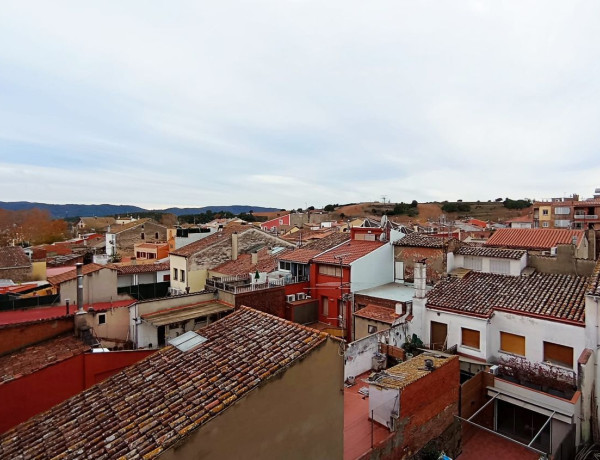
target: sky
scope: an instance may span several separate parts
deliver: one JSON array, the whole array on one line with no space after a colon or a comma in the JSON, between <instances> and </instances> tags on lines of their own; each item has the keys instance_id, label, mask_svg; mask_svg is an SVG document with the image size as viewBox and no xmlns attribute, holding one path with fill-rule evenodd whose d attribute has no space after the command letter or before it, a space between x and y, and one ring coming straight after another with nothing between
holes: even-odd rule
<instances>
[{"instance_id":1,"label":"sky","mask_svg":"<svg viewBox=\"0 0 600 460\"><path fill-rule=\"evenodd\" d=\"M493 199L501 197L540 199L577 193L588 198L600 183L600 2L592 1L353 1L151 1L3 1L0 17L0 201L131 204L158 209L172 206L245 205L291 208L381 200L382 195L392 202Z\"/></svg>"}]
</instances>

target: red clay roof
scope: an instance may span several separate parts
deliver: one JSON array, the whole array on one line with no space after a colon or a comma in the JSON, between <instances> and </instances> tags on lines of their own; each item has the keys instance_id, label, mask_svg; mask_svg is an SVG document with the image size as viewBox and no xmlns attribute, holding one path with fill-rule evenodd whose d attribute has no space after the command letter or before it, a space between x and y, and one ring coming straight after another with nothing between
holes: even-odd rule
<instances>
[{"instance_id":1,"label":"red clay roof","mask_svg":"<svg viewBox=\"0 0 600 460\"><path fill-rule=\"evenodd\" d=\"M75 337L70 333L30 346L20 350L0 357L0 386L3 383L37 371L43 368L60 362L83 353L89 350L90 346L86 345L79 339Z\"/></svg>"},{"instance_id":2,"label":"red clay roof","mask_svg":"<svg viewBox=\"0 0 600 460\"><path fill-rule=\"evenodd\" d=\"M470 224L484 229L487 228L487 222L477 219L471 219L467 222Z\"/></svg>"},{"instance_id":3,"label":"red clay roof","mask_svg":"<svg viewBox=\"0 0 600 460\"><path fill-rule=\"evenodd\" d=\"M0 268L4 269L8 268L23 267L31 267L31 262L29 258L25 253L22 247L18 246L11 246L7 247L0 247Z\"/></svg>"},{"instance_id":4,"label":"red clay roof","mask_svg":"<svg viewBox=\"0 0 600 460\"><path fill-rule=\"evenodd\" d=\"M589 278L554 274L538 273L525 277L508 276L485 273L471 272L461 279L457 278L450 278L440 281L427 295L427 307L445 309L468 315L490 317L495 309L508 310L515 313L577 323L584 326L585 308L585 294L588 287Z\"/></svg>"},{"instance_id":5,"label":"red clay roof","mask_svg":"<svg viewBox=\"0 0 600 460\"><path fill-rule=\"evenodd\" d=\"M363 318L386 323L391 324L402 315L396 314L395 310L388 308L370 304L365 307L355 312L354 315Z\"/></svg>"},{"instance_id":6,"label":"red clay roof","mask_svg":"<svg viewBox=\"0 0 600 460\"><path fill-rule=\"evenodd\" d=\"M588 288L588 294L600 297L600 258L596 264L595 268L591 277L590 278L590 282Z\"/></svg>"},{"instance_id":7,"label":"red clay roof","mask_svg":"<svg viewBox=\"0 0 600 460\"><path fill-rule=\"evenodd\" d=\"M234 232L242 233L253 228L251 226L233 223L225 227L221 230L207 237L184 246L171 252L170 254L184 257L188 257L196 253L213 245L229 239Z\"/></svg>"},{"instance_id":8,"label":"red clay roof","mask_svg":"<svg viewBox=\"0 0 600 460\"><path fill-rule=\"evenodd\" d=\"M342 256L342 265L348 265L372 252L386 244L385 242L375 241L349 240L350 241L334 248L324 253L313 259L315 263L340 264L340 260L339 257Z\"/></svg>"},{"instance_id":9,"label":"red clay roof","mask_svg":"<svg viewBox=\"0 0 600 460\"><path fill-rule=\"evenodd\" d=\"M237 311L218 321L207 326L200 331L207 341L184 353L171 345L81 393L15 427L0 436L0 458L54 458L58 456L63 459L90 458L116 459L125 457L151 459L158 457L164 451L176 445L251 391L275 378L326 342L327 334L242 306Z\"/></svg>"},{"instance_id":10,"label":"red clay roof","mask_svg":"<svg viewBox=\"0 0 600 460\"><path fill-rule=\"evenodd\" d=\"M572 244L574 236L576 239L578 247L585 235L585 230L551 229L521 229L506 228L496 230L484 245L490 246L520 249L547 250L560 244Z\"/></svg>"},{"instance_id":11,"label":"red clay roof","mask_svg":"<svg viewBox=\"0 0 600 460\"><path fill-rule=\"evenodd\" d=\"M225 275L235 276L236 275L245 275L256 272L256 271L269 273L277 269L278 263L276 257L270 254L269 248L263 248L258 251L258 264L252 264L252 254L243 254L239 255L237 260L230 260L212 269L212 271Z\"/></svg>"},{"instance_id":12,"label":"red clay roof","mask_svg":"<svg viewBox=\"0 0 600 460\"><path fill-rule=\"evenodd\" d=\"M437 248L441 249L447 246L451 238L446 238L435 236L430 236L425 234L417 233L411 233L393 242L394 246L416 247Z\"/></svg>"},{"instance_id":13,"label":"red clay roof","mask_svg":"<svg viewBox=\"0 0 600 460\"><path fill-rule=\"evenodd\" d=\"M509 223L516 222L533 223L533 218L530 216L518 216L520 217L515 217L510 219L505 222Z\"/></svg>"},{"instance_id":14,"label":"red clay roof","mask_svg":"<svg viewBox=\"0 0 600 460\"><path fill-rule=\"evenodd\" d=\"M66 281L72 280L77 278L76 267L72 267L74 269L54 276L48 277L47 281L53 285L57 285L62 283ZM113 270L115 269L109 266L92 263L83 266L82 269L84 275L85 275L104 269L109 269Z\"/></svg>"},{"instance_id":15,"label":"red clay roof","mask_svg":"<svg viewBox=\"0 0 600 460\"><path fill-rule=\"evenodd\" d=\"M149 273L161 271L168 271L170 268L170 264L168 261L163 263L153 264L147 264L125 265L107 265L108 268L112 268L117 270L118 274L130 274Z\"/></svg>"},{"instance_id":16,"label":"red clay roof","mask_svg":"<svg viewBox=\"0 0 600 460\"><path fill-rule=\"evenodd\" d=\"M501 258L519 260L527 253L525 250L507 249L489 247L461 246L456 252L456 254L469 256L473 256L497 258Z\"/></svg>"},{"instance_id":17,"label":"red clay roof","mask_svg":"<svg viewBox=\"0 0 600 460\"><path fill-rule=\"evenodd\" d=\"M77 310L76 303L69 306L69 315L66 314L66 306L62 306L40 307L23 310L0 311L0 326L12 324L17 324L35 322L72 316ZM135 299L127 299L113 302L102 302L83 305L86 311L91 307L96 311L105 311L114 308L127 307L136 303Z\"/></svg>"},{"instance_id":18,"label":"red clay roof","mask_svg":"<svg viewBox=\"0 0 600 460\"><path fill-rule=\"evenodd\" d=\"M304 264L308 264L311 260L313 258L322 252L323 250L302 248L298 248L298 249L287 251L279 256L279 260L294 262Z\"/></svg>"}]
</instances>

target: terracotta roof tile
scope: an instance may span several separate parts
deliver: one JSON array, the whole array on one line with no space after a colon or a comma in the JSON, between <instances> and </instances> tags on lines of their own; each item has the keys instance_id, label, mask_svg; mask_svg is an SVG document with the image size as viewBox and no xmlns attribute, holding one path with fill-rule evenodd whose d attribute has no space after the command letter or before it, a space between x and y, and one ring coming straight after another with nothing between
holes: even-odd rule
<instances>
[{"instance_id":1,"label":"terracotta roof tile","mask_svg":"<svg viewBox=\"0 0 600 460\"><path fill-rule=\"evenodd\" d=\"M280 254L279 258L280 260L294 262L304 264L308 264L313 258L324 251L317 249L308 249L304 247L293 250L287 251L284 253Z\"/></svg>"},{"instance_id":2,"label":"terracotta roof tile","mask_svg":"<svg viewBox=\"0 0 600 460\"><path fill-rule=\"evenodd\" d=\"M585 295L589 280L588 278L565 275L538 273L528 276L517 277L484 273L472 272L461 278L450 278L440 281L427 295L427 308L439 308L477 316L490 317L495 309L501 309L523 314L576 323L584 325Z\"/></svg>"},{"instance_id":3,"label":"terracotta roof tile","mask_svg":"<svg viewBox=\"0 0 600 460\"><path fill-rule=\"evenodd\" d=\"M525 250L505 249L489 247L463 246L456 251L456 254L470 256L501 258L519 260L527 253Z\"/></svg>"},{"instance_id":4,"label":"terracotta roof tile","mask_svg":"<svg viewBox=\"0 0 600 460\"><path fill-rule=\"evenodd\" d=\"M74 266L73 269L55 276L48 277L47 281L53 285L57 285L67 281L72 280L77 278L76 268ZM93 263L82 266L83 275L87 275L94 272L104 269L109 269L113 270L115 269L108 266Z\"/></svg>"},{"instance_id":5,"label":"terracotta roof tile","mask_svg":"<svg viewBox=\"0 0 600 460\"><path fill-rule=\"evenodd\" d=\"M43 368L60 362L88 351L90 347L71 334L64 335L33 345L12 353L0 356L0 385L4 382L35 372Z\"/></svg>"},{"instance_id":6,"label":"terracotta roof tile","mask_svg":"<svg viewBox=\"0 0 600 460\"><path fill-rule=\"evenodd\" d=\"M590 278L590 281L588 287L588 294L600 297L600 259L599 259Z\"/></svg>"},{"instance_id":7,"label":"terracotta roof tile","mask_svg":"<svg viewBox=\"0 0 600 460\"><path fill-rule=\"evenodd\" d=\"M212 269L212 271L225 275L229 275L233 276L238 275L245 275L256 272L256 271L269 273L277 269L278 263L276 256L271 255L269 248L263 248L258 251L258 264L252 264L252 254L243 254L239 255L237 260L228 261Z\"/></svg>"},{"instance_id":8,"label":"terracotta roof tile","mask_svg":"<svg viewBox=\"0 0 600 460\"><path fill-rule=\"evenodd\" d=\"M28 267L31 267L31 262L29 258L25 253L23 249L19 246L11 246L7 247L0 247L0 268Z\"/></svg>"},{"instance_id":9,"label":"terracotta roof tile","mask_svg":"<svg viewBox=\"0 0 600 460\"><path fill-rule=\"evenodd\" d=\"M316 250L323 251L330 249L338 245L350 240L350 235L346 233L335 231L319 239L313 240L302 246L305 249L312 249Z\"/></svg>"},{"instance_id":10,"label":"terracotta roof tile","mask_svg":"<svg viewBox=\"0 0 600 460\"><path fill-rule=\"evenodd\" d=\"M521 229L505 228L496 230L484 245L490 246L520 249L543 250L547 250L560 244L572 244L574 237L579 245L586 234L584 230L550 229Z\"/></svg>"},{"instance_id":11,"label":"terracotta roof tile","mask_svg":"<svg viewBox=\"0 0 600 460\"><path fill-rule=\"evenodd\" d=\"M161 271L165 271L170 269L170 264L168 261L163 263L151 264L123 265L108 265L105 267L109 268L116 269L119 274L123 275L130 274L149 273Z\"/></svg>"},{"instance_id":12,"label":"terracotta roof tile","mask_svg":"<svg viewBox=\"0 0 600 460\"><path fill-rule=\"evenodd\" d=\"M113 234L118 234L130 229L135 228L144 224L151 222L157 225L161 225L155 222L149 218L145 218L124 224L111 226L110 233Z\"/></svg>"},{"instance_id":13,"label":"terracotta roof tile","mask_svg":"<svg viewBox=\"0 0 600 460\"><path fill-rule=\"evenodd\" d=\"M171 345L83 392L1 435L0 440L0 457L49 459L59 455L61 459L91 458L116 459L124 456L128 458L155 458L163 451L171 447L251 391L297 362L327 340L327 335L297 324L242 306L238 311L202 329L201 334L209 340L189 351L183 353Z\"/></svg>"},{"instance_id":14,"label":"terracotta roof tile","mask_svg":"<svg viewBox=\"0 0 600 460\"><path fill-rule=\"evenodd\" d=\"M363 318L391 324L397 319L402 316L397 314L393 309L370 304L365 307L355 312L354 315Z\"/></svg>"},{"instance_id":15,"label":"terracotta roof tile","mask_svg":"<svg viewBox=\"0 0 600 460\"><path fill-rule=\"evenodd\" d=\"M441 248L447 247L449 243L449 239L435 236L429 236L424 234L418 233L411 233L398 240L393 243L396 246L414 247Z\"/></svg>"},{"instance_id":16,"label":"terracotta roof tile","mask_svg":"<svg viewBox=\"0 0 600 460\"><path fill-rule=\"evenodd\" d=\"M253 228L249 226L240 224L230 224L219 231L209 236L184 246L170 253L177 256L188 257L215 244L217 244L229 238L233 233L237 232L241 234Z\"/></svg>"},{"instance_id":17,"label":"terracotta roof tile","mask_svg":"<svg viewBox=\"0 0 600 460\"><path fill-rule=\"evenodd\" d=\"M344 265L348 265L385 245L385 242L375 241L350 240L350 241L334 248L324 253L313 259L316 263L339 264L339 257L343 256L342 263Z\"/></svg>"}]
</instances>

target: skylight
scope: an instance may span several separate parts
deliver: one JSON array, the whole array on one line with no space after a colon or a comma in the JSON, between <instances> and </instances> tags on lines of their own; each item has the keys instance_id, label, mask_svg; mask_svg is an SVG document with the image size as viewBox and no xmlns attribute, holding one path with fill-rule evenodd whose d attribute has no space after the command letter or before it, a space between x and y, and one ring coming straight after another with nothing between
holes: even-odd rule
<instances>
[{"instance_id":1,"label":"skylight","mask_svg":"<svg viewBox=\"0 0 600 460\"><path fill-rule=\"evenodd\" d=\"M189 331L181 335L168 341L169 344L175 346L179 351L185 352L209 340L193 331Z\"/></svg>"}]
</instances>

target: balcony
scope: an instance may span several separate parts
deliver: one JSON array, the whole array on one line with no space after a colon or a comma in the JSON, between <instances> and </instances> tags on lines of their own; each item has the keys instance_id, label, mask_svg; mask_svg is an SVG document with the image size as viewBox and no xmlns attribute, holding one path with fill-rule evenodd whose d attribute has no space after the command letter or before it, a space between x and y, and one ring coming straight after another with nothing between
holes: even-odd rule
<instances>
[{"instance_id":1,"label":"balcony","mask_svg":"<svg viewBox=\"0 0 600 460\"><path fill-rule=\"evenodd\" d=\"M598 219L598 215L580 214L575 214L574 217L577 220L596 220Z\"/></svg>"},{"instance_id":2,"label":"balcony","mask_svg":"<svg viewBox=\"0 0 600 460\"><path fill-rule=\"evenodd\" d=\"M214 277L206 280L205 287L211 287L235 294L243 293L267 289L291 284L300 283L308 281L308 277L304 276L297 276L295 277L290 275L277 278L269 279L265 282L259 283L253 283L252 277L248 275L236 275L238 276L222 277Z\"/></svg>"}]
</instances>

